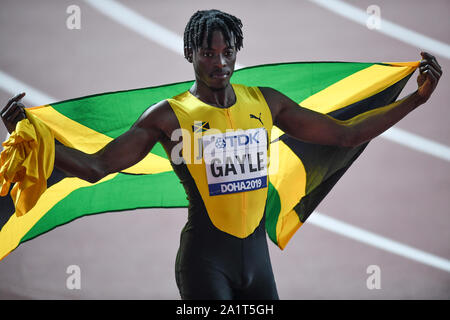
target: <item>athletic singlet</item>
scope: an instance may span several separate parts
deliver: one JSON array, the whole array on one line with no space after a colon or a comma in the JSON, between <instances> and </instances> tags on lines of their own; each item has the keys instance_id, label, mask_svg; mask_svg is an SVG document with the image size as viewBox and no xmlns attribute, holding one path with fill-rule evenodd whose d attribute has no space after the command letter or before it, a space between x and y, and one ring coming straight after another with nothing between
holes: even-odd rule
<instances>
[{"instance_id":1,"label":"athletic singlet","mask_svg":"<svg viewBox=\"0 0 450 320\"><path fill-rule=\"evenodd\" d=\"M171 157L171 164L184 187L189 201L187 222L181 233L180 244L176 261L176 280L182 299L278 299L276 287L268 251L265 228L265 207L267 195L268 173L268 155L272 119L269 107L259 89L240 85L232 85L236 96L235 104L227 108L215 107L204 103L190 93L186 92L168 100L180 124L180 132L172 134L173 141L182 138L182 148L174 147Z\"/></svg>"},{"instance_id":2,"label":"athletic singlet","mask_svg":"<svg viewBox=\"0 0 450 320\"><path fill-rule=\"evenodd\" d=\"M182 133L183 145L182 156L202 198L209 216L214 226L220 230L240 238L244 238L251 234L259 224L263 215L267 196L269 143L272 126L272 119L270 110L262 94L258 88L247 87L242 85L232 85L236 95L236 103L228 108L215 107L204 103L190 93L186 92L168 100L179 121Z\"/></svg>"}]
</instances>

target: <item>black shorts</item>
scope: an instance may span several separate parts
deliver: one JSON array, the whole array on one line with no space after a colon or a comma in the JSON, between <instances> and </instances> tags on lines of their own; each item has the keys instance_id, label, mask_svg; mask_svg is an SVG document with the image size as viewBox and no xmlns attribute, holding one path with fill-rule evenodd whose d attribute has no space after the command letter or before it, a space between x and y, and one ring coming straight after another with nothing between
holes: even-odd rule
<instances>
[{"instance_id":1,"label":"black shorts","mask_svg":"<svg viewBox=\"0 0 450 320\"><path fill-rule=\"evenodd\" d=\"M279 299L271 265L266 237L264 217L256 230L249 236L243 239L238 238L223 232L215 228L209 220L209 226L192 224L192 221L188 221L181 234L180 245L176 261L176 281L182 299L221 300L241 299L250 300L275 300Z\"/></svg>"}]
</instances>

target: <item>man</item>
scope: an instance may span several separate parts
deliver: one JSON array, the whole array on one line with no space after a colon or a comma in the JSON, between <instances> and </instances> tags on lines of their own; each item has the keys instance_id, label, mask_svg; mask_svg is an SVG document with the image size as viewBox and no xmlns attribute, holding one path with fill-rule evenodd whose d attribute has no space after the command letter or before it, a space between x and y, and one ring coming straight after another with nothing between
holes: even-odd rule
<instances>
[{"instance_id":1,"label":"man","mask_svg":"<svg viewBox=\"0 0 450 320\"><path fill-rule=\"evenodd\" d=\"M188 221L182 232L176 264L176 279L182 299L279 299L269 257L264 226L264 213L267 194L267 162L271 128L275 125L293 137L311 143L352 147L362 144L379 135L429 99L442 74L441 68L434 57L427 53L422 53L418 89L398 103L374 110L348 121L341 121L301 107L281 93L269 88L248 87L229 84L235 65L237 52L242 48L242 23L238 18L217 10L195 12L187 24L184 37L185 57L194 66L195 82L189 91L158 103L147 109L130 129L94 154L88 154L57 144L55 152L55 166L69 174L91 182L96 182L107 175L130 167L145 157L156 143L160 142L171 159L172 166L185 188L189 201ZM0 114L9 132L13 131L18 121L25 117L23 106L19 101L25 94L20 94L10 100ZM251 180L250 186L231 190L216 188L225 178L234 183ZM256 149L241 149L236 147L241 137L256 144ZM183 147L181 158L177 152L179 140L174 138L174 132L181 132ZM212 158L211 149L221 150L223 158ZM201 134L199 141L193 133Z\"/></svg>"}]
</instances>

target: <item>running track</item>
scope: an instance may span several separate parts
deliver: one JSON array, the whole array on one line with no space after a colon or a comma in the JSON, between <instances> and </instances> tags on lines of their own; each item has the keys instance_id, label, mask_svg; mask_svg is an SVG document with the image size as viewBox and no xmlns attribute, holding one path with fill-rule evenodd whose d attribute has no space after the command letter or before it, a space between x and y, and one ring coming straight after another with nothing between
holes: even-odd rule
<instances>
[{"instance_id":1,"label":"running track","mask_svg":"<svg viewBox=\"0 0 450 320\"><path fill-rule=\"evenodd\" d=\"M240 66L289 61L405 61L420 60L419 50L427 50L436 55L445 72L432 100L399 123L396 128L411 134L395 142L392 135L375 139L319 207L318 212L297 233L283 252L270 244L273 266L280 296L284 299L450 299L449 197L450 183L448 149L450 145L448 80L450 29L448 14L450 7L447 1L432 1L425 6L422 1L379 1L384 32L369 30L364 24L364 13L371 1L327 2L336 5L325 7L312 1L229 1L224 5L218 1L166 1L162 4L145 1L117 2L120 6L95 7L87 1L41 1L37 4L17 1L2 1L0 13L0 40L2 44L0 55L0 100L4 103L15 93L23 90L29 94L26 103L31 106L101 92L149 86L192 79L192 68L182 57L177 43L191 14L198 9L218 8L235 14L244 21L244 48L237 58ZM102 298L179 299L174 277L174 263L180 232L186 218L185 209L172 210L139 210L86 217L56 229L21 246L0 263L0 298L56 299L97 299ZM66 290L66 267L74 264L80 266L82 274L82 290ZM77 4L81 10L81 30L66 29L66 7ZM380 266L382 289L368 290L366 268L371 265ZM403 93L408 93L416 88L412 78ZM2 138L7 134L2 127L0 134Z\"/></svg>"}]
</instances>

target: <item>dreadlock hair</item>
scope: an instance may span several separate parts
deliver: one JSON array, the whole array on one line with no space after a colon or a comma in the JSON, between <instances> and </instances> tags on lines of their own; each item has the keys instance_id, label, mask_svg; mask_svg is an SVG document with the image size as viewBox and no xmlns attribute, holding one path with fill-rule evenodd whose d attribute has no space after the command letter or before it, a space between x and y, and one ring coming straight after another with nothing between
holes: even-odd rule
<instances>
[{"instance_id":1,"label":"dreadlock hair","mask_svg":"<svg viewBox=\"0 0 450 320\"><path fill-rule=\"evenodd\" d=\"M186 26L184 34L184 54L186 59L190 61L189 53L201 47L205 34L207 38L208 47L211 42L213 31L217 30L221 31L228 45L233 45L238 52L243 46L243 42L242 23L240 19L230 14L214 9L212 10L205 10L197 11L190 19ZM234 39L234 43L230 43L231 39Z\"/></svg>"}]
</instances>

